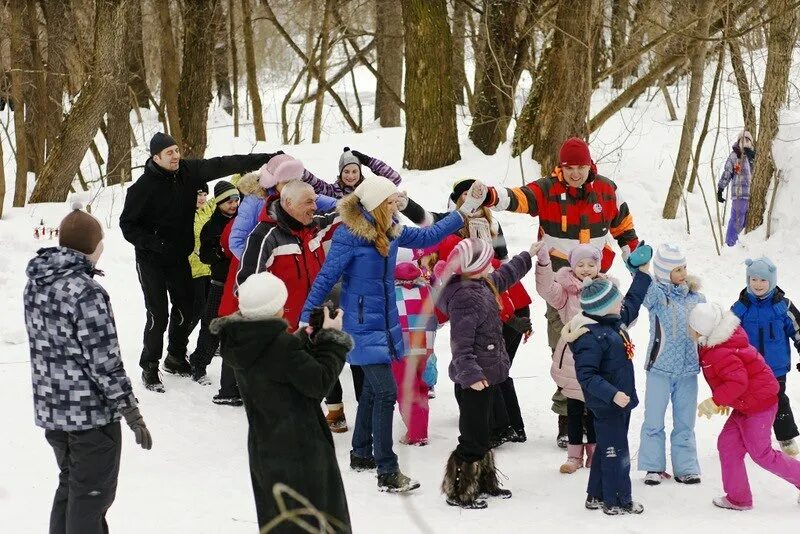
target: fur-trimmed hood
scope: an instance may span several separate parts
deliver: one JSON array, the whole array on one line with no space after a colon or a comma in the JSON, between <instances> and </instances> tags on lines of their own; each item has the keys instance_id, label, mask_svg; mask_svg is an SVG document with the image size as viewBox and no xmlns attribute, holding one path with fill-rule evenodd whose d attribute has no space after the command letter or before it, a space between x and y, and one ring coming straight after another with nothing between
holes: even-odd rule
<instances>
[{"instance_id":1,"label":"fur-trimmed hood","mask_svg":"<svg viewBox=\"0 0 800 534\"><path fill-rule=\"evenodd\" d=\"M708 347L712 347L723 343L729 340L733 336L740 324L740 319L730 310L724 311L720 322L714 328L708 336L700 336L698 342L701 346ZM747 339L745 334L745 343L747 345Z\"/></svg>"},{"instance_id":2,"label":"fur-trimmed hood","mask_svg":"<svg viewBox=\"0 0 800 534\"><path fill-rule=\"evenodd\" d=\"M562 339L567 343L571 343L578 339L582 335L589 332L587 326L591 324L597 324L597 321L581 313L577 315L564 326L561 331Z\"/></svg>"},{"instance_id":3,"label":"fur-trimmed hood","mask_svg":"<svg viewBox=\"0 0 800 534\"><path fill-rule=\"evenodd\" d=\"M237 186L242 196L249 195L254 195L262 198L266 198L267 194L265 189L259 184L259 172L251 172L242 176L237 184Z\"/></svg>"},{"instance_id":4,"label":"fur-trimmed hood","mask_svg":"<svg viewBox=\"0 0 800 534\"><path fill-rule=\"evenodd\" d=\"M342 199L337 205L337 209L340 214L343 223L354 235L372 243L377 239L377 232L371 214L365 211L358 198L354 194L350 194ZM399 236L402 230L402 226L396 221L389 230L389 238L394 239Z\"/></svg>"}]
</instances>

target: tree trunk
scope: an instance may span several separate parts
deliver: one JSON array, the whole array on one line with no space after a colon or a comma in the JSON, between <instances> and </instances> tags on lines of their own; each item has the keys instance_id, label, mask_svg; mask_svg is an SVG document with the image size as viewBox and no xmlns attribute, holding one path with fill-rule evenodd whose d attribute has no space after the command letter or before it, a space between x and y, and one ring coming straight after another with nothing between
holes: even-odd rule
<instances>
[{"instance_id":1,"label":"tree trunk","mask_svg":"<svg viewBox=\"0 0 800 534\"><path fill-rule=\"evenodd\" d=\"M127 53L128 85L134 96L136 105L140 108L150 108L150 91L147 84L142 33L142 11L141 0L127 0L131 3L131 7L128 11L128 18L129 38L126 45Z\"/></svg>"},{"instance_id":2,"label":"tree trunk","mask_svg":"<svg viewBox=\"0 0 800 534\"><path fill-rule=\"evenodd\" d=\"M113 93L108 107L106 136L108 147L106 171L106 185L123 184L130 179L131 171L130 113L132 101L129 97L129 88L135 92L132 85L134 73L131 69L131 49L127 50L127 65L121 61L114 69L114 77L111 87ZM128 43L136 39L135 34L141 31L140 24L136 24L135 14L141 16L141 6L138 1L127 3L126 12L126 24L123 42Z\"/></svg>"},{"instance_id":3,"label":"tree trunk","mask_svg":"<svg viewBox=\"0 0 800 534\"><path fill-rule=\"evenodd\" d=\"M755 109L752 101L750 88L742 58L740 46L737 39L729 39L728 44L731 55L731 63L734 73L741 103L745 128L755 136L756 134L756 122Z\"/></svg>"},{"instance_id":4,"label":"tree trunk","mask_svg":"<svg viewBox=\"0 0 800 534\"><path fill-rule=\"evenodd\" d=\"M69 44L65 25L68 15L68 11L72 9L69 0L53 0L51 1L42 1L41 6L45 17L47 29L47 109L46 114L47 128L47 151L51 149L58 135L63 115L63 97L67 79L67 57Z\"/></svg>"},{"instance_id":5,"label":"tree trunk","mask_svg":"<svg viewBox=\"0 0 800 534\"><path fill-rule=\"evenodd\" d=\"M453 68L453 85L456 103L460 105L464 105L464 88L467 81L465 70L465 39L467 8L466 4L460 0L454 0L453 4L453 25L452 29L453 47L453 54L452 58Z\"/></svg>"},{"instance_id":6,"label":"tree trunk","mask_svg":"<svg viewBox=\"0 0 800 534\"><path fill-rule=\"evenodd\" d=\"M591 90L597 89L599 86L601 74L607 68L609 52L604 33L605 28L604 13L605 9L604 0L600 0L599 4L597 7L599 16L593 18L591 23L592 45L591 74Z\"/></svg>"},{"instance_id":7,"label":"tree trunk","mask_svg":"<svg viewBox=\"0 0 800 534\"><path fill-rule=\"evenodd\" d=\"M518 38L515 28L521 5L516 2L509 3L505 0L491 0L485 3L484 13L486 24L485 30L487 38L483 61L484 66L483 74L475 91L475 110L469 136L479 150L486 154L494 154L501 143L505 142L508 126L513 113L514 79L514 69Z\"/></svg>"},{"instance_id":8,"label":"tree trunk","mask_svg":"<svg viewBox=\"0 0 800 534\"><path fill-rule=\"evenodd\" d=\"M28 78L25 58L26 48L25 44L26 40L23 25L23 16L24 0L15 0L9 3L9 24L11 60L11 96L14 103L14 120L16 160L15 187L13 202L13 207L23 207L26 201L27 193L27 174L28 170L27 141L25 118L25 88Z\"/></svg>"},{"instance_id":9,"label":"tree trunk","mask_svg":"<svg viewBox=\"0 0 800 534\"><path fill-rule=\"evenodd\" d=\"M627 25L629 13L629 0L612 0L611 52L611 58L612 64L615 63L624 56L627 51L626 43L627 29ZM619 71L612 76L612 88L617 89L621 89L624 79L625 71Z\"/></svg>"},{"instance_id":10,"label":"tree trunk","mask_svg":"<svg viewBox=\"0 0 800 534\"><path fill-rule=\"evenodd\" d=\"M232 111L233 117L234 137L239 137L239 94L238 89L239 85L238 64L238 53L236 39L235 10L235 0L229 0L228 6L229 18L229 32L233 82L232 85Z\"/></svg>"},{"instance_id":11,"label":"tree trunk","mask_svg":"<svg viewBox=\"0 0 800 534\"><path fill-rule=\"evenodd\" d=\"M0 163L0 220L2 219L5 200L6 189L5 174L5 165ZM0 141L0 162L4 162L2 144Z\"/></svg>"},{"instance_id":12,"label":"tree trunk","mask_svg":"<svg viewBox=\"0 0 800 534\"><path fill-rule=\"evenodd\" d=\"M124 62L126 44L123 37L126 24L125 7L125 0L97 0L95 23L96 32L94 48L94 62L91 75L87 80L73 106L63 122L60 133L38 179L30 199L30 203L45 202L63 202L66 198L73 179L80 168L80 164L88 148L95 136L112 97L115 66Z\"/></svg>"},{"instance_id":13,"label":"tree trunk","mask_svg":"<svg viewBox=\"0 0 800 534\"><path fill-rule=\"evenodd\" d=\"M789 69L791 64L792 52L797 35L798 15L797 10L792 8L792 0L775 0L768 3L768 14L773 18L769 24L767 65L759 114L759 123L756 147L758 153L752 179L746 225L746 232L754 230L763 223L767 192L775 170L775 166L772 151L772 146L778 132L779 122L779 111L785 104L787 96Z\"/></svg>"},{"instance_id":14,"label":"tree trunk","mask_svg":"<svg viewBox=\"0 0 800 534\"><path fill-rule=\"evenodd\" d=\"M701 102L703 94L703 83L707 51L708 47L706 41L697 40L693 44L693 48L691 60L691 79L680 143L669 191L663 208L662 215L665 219L675 219L682 196L692 152L693 141ZM711 12L714 5L714 0L702 0L697 9L697 14L700 18L693 32L700 37L708 37Z\"/></svg>"},{"instance_id":15,"label":"tree trunk","mask_svg":"<svg viewBox=\"0 0 800 534\"><path fill-rule=\"evenodd\" d=\"M180 126L182 134L182 154L188 157L203 158L207 144L207 128L208 110L212 97L212 57L214 45L213 34L213 15L215 0L197 0L190 5L188 3L183 13L184 26L182 70L178 90L178 99Z\"/></svg>"},{"instance_id":16,"label":"tree trunk","mask_svg":"<svg viewBox=\"0 0 800 534\"><path fill-rule=\"evenodd\" d=\"M332 2L335 0L325 0L321 31L321 41L319 59L319 64L317 70L317 96L315 100L312 128L312 143L317 143L320 141L322 124L322 116L324 108L324 102L325 90L327 86L326 76L328 57L330 53L330 38L332 11L333 7Z\"/></svg>"},{"instance_id":17,"label":"tree trunk","mask_svg":"<svg viewBox=\"0 0 800 534\"><path fill-rule=\"evenodd\" d=\"M376 24L377 70L379 75L397 96L402 93L403 75L403 45L404 41L402 21L402 10L400 2L396 0L377 0ZM401 108L395 100L389 93L389 89L377 79L376 81L376 114L382 127L396 127L401 125Z\"/></svg>"},{"instance_id":18,"label":"tree trunk","mask_svg":"<svg viewBox=\"0 0 800 534\"><path fill-rule=\"evenodd\" d=\"M575 2L568 0L559 0L555 23L556 29L550 46L543 52L539 74L519 118L513 142L513 152L516 156L533 144L532 158L541 164L543 170L547 171L558 164L557 155L560 146L566 138L573 136L587 138L589 131L587 123L591 93L593 46L592 21L598 16L598 1Z\"/></svg>"},{"instance_id":19,"label":"tree trunk","mask_svg":"<svg viewBox=\"0 0 800 534\"><path fill-rule=\"evenodd\" d=\"M653 15L653 11L657 4L656 0L638 0L634 9L634 14L633 19L630 25L630 34L621 54L617 55L615 47L612 64L616 64L620 63L634 52L641 49L645 36L649 29L653 27L648 21ZM616 72L612 76L612 80L618 77L621 81L637 75L640 59L629 63L628 66ZM645 57L642 53L638 58ZM631 0L625 0L627 4Z\"/></svg>"},{"instance_id":20,"label":"tree trunk","mask_svg":"<svg viewBox=\"0 0 800 534\"><path fill-rule=\"evenodd\" d=\"M444 0L402 0L402 10L405 32L406 82L405 86L406 118L407 123L404 152L404 167L410 169L431 169L443 167L459 160L460 156L456 119L456 108L452 88L452 45L447 16L447 8Z\"/></svg>"},{"instance_id":21,"label":"tree trunk","mask_svg":"<svg viewBox=\"0 0 800 534\"><path fill-rule=\"evenodd\" d=\"M154 8L158 14L159 21L161 72L161 95L169 122L169 133L180 146L182 142L182 133L179 119L180 115L178 101L178 88L181 72L173 29L172 18L170 10L170 2L166 0L153 0Z\"/></svg>"},{"instance_id":22,"label":"tree trunk","mask_svg":"<svg viewBox=\"0 0 800 534\"><path fill-rule=\"evenodd\" d=\"M231 116L233 112L233 106L228 65L229 58L228 45L229 40L228 37L227 20L222 0L216 0L214 11L214 27L215 43L213 61L214 65L215 81L218 99L223 110Z\"/></svg>"},{"instance_id":23,"label":"tree trunk","mask_svg":"<svg viewBox=\"0 0 800 534\"><path fill-rule=\"evenodd\" d=\"M703 124L698 140L692 161L692 167L689 182L687 189L689 193L693 192L697 177L697 172L699 167L701 151L707 135L714 104L724 65L724 57L725 51L724 42L718 46L718 55L717 66L714 77Z\"/></svg>"},{"instance_id":24,"label":"tree trunk","mask_svg":"<svg viewBox=\"0 0 800 534\"><path fill-rule=\"evenodd\" d=\"M253 114L253 121L257 141L265 141L266 137L264 128L262 106L258 86L253 39L253 31L250 0L242 0L241 2L243 17L243 31L245 52L247 85Z\"/></svg>"},{"instance_id":25,"label":"tree trunk","mask_svg":"<svg viewBox=\"0 0 800 534\"><path fill-rule=\"evenodd\" d=\"M44 164L47 141L47 83L41 45L37 8L35 0L27 0L25 4L24 22L28 44L29 67L31 71L28 76L26 103L26 132L29 142L28 158L29 170L37 174L42 170Z\"/></svg>"}]
</instances>

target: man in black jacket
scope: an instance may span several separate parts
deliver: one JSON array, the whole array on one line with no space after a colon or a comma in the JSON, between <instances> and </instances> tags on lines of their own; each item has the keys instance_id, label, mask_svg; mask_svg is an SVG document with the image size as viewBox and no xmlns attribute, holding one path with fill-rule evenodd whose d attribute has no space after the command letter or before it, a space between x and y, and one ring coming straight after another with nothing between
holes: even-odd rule
<instances>
[{"instance_id":1,"label":"man in black jacket","mask_svg":"<svg viewBox=\"0 0 800 534\"><path fill-rule=\"evenodd\" d=\"M188 258L194 247L193 225L197 191L202 184L228 175L256 170L268 161L274 154L257 154L237 155L195 160L181 159L179 148L170 136L159 132L150 141L151 158L147 160L143 174L128 190L120 220L120 227L126 240L135 245L137 269L144 296L147 315L140 365L143 369L143 381L148 389L163 392L164 388L158 373L158 363L162 354L164 333L169 322L167 357L164 363L164 371L188 377L191 370L186 355L193 300L190 269ZM171 322L167 302L168 294L173 309Z\"/></svg>"}]
</instances>

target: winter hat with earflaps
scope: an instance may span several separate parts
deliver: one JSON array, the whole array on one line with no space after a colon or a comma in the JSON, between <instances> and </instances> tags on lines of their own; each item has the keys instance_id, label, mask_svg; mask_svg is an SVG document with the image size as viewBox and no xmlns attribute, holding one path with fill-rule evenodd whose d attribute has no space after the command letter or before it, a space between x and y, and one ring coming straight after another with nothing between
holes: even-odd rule
<instances>
[{"instance_id":1,"label":"winter hat with earflaps","mask_svg":"<svg viewBox=\"0 0 800 534\"><path fill-rule=\"evenodd\" d=\"M97 219L90 214L82 210L82 205L79 201L72 204L72 212L67 215L62 220L59 227L59 246L72 249L87 255L91 255L96 250L98 245L103 238L103 230L101 225Z\"/></svg>"},{"instance_id":2,"label":"winter hat with earflaps","mask_svg":"<svg viewBox=\"0 0 800 534\"><path fill-rule=\"evenodd\" d=\"M222 180L215 184L214 189L214 199L218 205L226 202L228 198L235 195L239 195L238 189L230 182Z\"/></svg>"},{"instance_id":3,"label":"winter hat with earflaps","mask_svg":"<svg viewBox=\"0 0 800 534\"><path fill-rule=\"evenodd\" d=\"M244 317L255 320L272 318L284 307L288 296L288 291L283 281L268 271L251 275L238 287L239 310Z\"/></svg>"},{"instance_id":4,"label":"winter hat with earflaps","mask_svg":"<svg viewBox=\"0 0 800 534\"><path fill-rule=\"evenodd\" d=\"M494 255L494 250L492 246L484 240L476 238L467 238L460 241L453 249L447 259L447 268L455 274L474 275L482 272L490 265Z\"/></svg>"},{"instance_id":5,"label":"winter hat with earflaps","mask_svg":"<svg viewBox=\"0 0 800 534\"><path fill-rule=\"evenodd\" d=\"M570 251L568 260L571 268L574 270L579 262L586 259L591 259L595 261L599 267L603 253L596 247L590 244L579 244Z\"/></svg>"},{"instance_id":6,"label":"winter hat with earflaps","mask_svg":"<svg viewBox=\"0 0 800 534\"><path fill-rule=\"evenodd\" d=\"M689 314L689 326L700 335L700 342L702 345L722 320L723 316L723 309L716 303L703 302L696 305Z\"/></svg>"},{"instance_id":7,"label":"winter hat with earflaps","mask_svg":"<svg viewBox=\"0 0 800 534\"><path fill-rule=\"evenodd\" d=\"M581 308L586 314L598 316L603 316L609 314L612 308L622 300L622 295L614 283L606 279L599 278L594 280L587 278L583 283L583 287L580 294L580 304Z\"/></svg>"},{"instance_id":8,"label":"winter hat with earflaps","mask_svg":"<svg viewBox=\"0 0 800 534\"><path fill-rule=\"evenodd\" d=\"M372 178L365 178L357 188L352 192L359 200L364 209L368 211L372 211L382 204L388 198L392 195L398 192L397 188L394 183L387 179L382 177L376 177Z\"/></svg>"},{"instance_id":9,"label":"winter hat with earflaps","mask_svg":"<svg viewBox=\"0 0 800 534\"><path fill-rule=\"evenodd\" d=\"M265 189L269 189L274 187L279 183L295 179L302 179L305 169L302 162L286 154L279 154L274 156L265 164L259 169L259 183Z\"/></svg>"},{"instance_id":10,"label":"winter hat with earflaps","mask_svg":"<svg viewBox=\"0 0 800 534\"><path fill-rule=\"evenodd\" d=\"M686 258L683 253L677 245L667 243L659 246L654 255L652 261L655 276L657 280L666 283L671 283L670 275L673 269L683 266L687 264Z\"/></svg>"},{"instance_id":11,"label":"winter hat with earflaps","mask_svg":"<svg viewBox=\"0 0 800 534\"><path fill-rule=\"evenodd\" d=\"M757 259L748 259L745 261L746 267L746 283L749 291L750 277L760 278L769 281L769 291L774 290L777 285L777 268L773 262L767 257L762 257Z\"/></svg>"},{"instance_id":12,"label":"winter hat with earflaps","mask_svg":"<svg viewBox=\"0 0 800 534\"><path fill-rule=\"evenodd\" d=\"M343 170L347 165L351 164L355 164L359 166L359 172L361 168L361 163L357 156L355 156L349 147L344 147L344 150L340 157L338 166L339 172L339 176L341 176Z\"/></svg>"}]
</instances>

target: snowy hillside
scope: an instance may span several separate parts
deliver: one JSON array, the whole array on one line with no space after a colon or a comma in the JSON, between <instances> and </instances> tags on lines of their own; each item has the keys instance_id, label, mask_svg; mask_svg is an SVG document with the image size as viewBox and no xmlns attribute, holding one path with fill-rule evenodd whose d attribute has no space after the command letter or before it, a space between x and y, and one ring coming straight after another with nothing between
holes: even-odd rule
<instances>
[{"instance_id":1,"label":"snowy hillside","mask_svg":"<svg viewBox=\"0 0 800 534\"><path fill-rule=\"evenodd\" d=\"M645 487L634 470L634 496L646 506L644 516L612 518L583 509L587 469L570 476L557 472L566 454L555 446L556 417L550 410L551 382L543 303L537 296L533 308L535 335L519 350L512 371L528 431L528 443L504 445L497 450L497 462L515 496L509 501L492 501L487 511L462 511L448 507L438 491L446 459L457 440L457 410L447 373L449 331L445 327L436 338L440 381L438 397L431 402L431 444L423 449L395 444L402 470L421 481L422 488L408 497L378 494L374 474L351 472L347 466L351 433L334 435L355 532L560 532L684 532L723 533L735 526L744 531L779 531L798 524L797 490L760 469L750 469L756 510L740 514L714 509L710 500L722 492L715 440L724 419L698 420L697 435L704 483L689 488L668 482L657 488ZM186 379L165 376L166 395L146 391L140 384L138 361L145 314L131 246L123 240L117 223L125 192L117 186L80 195L106 227L105 253L99 266L107 273L101 281L112 297L126 365L155 443L152 451L139 450L127 428L123 428L124 447L117 499L108 516L114 533L250 533L256 530L246 451L246 424L244 410L211 404L216 387L202 387ZM778 192L771 240L764 242L765 229L744 237L738 246L716 255L700 190L688 196L691 234L687 235L685 213L681 207L677 221L662 221L660 215L678 146L682 121L669 122L660 95L615 115L590 141L601 172L615 180L632 210L639 236L654 245L668 240L680 243L689 258L689 272L701 276L708 298L729 306L744 285L743 259L768 253L779 266L779 283L791 298L800 299L796 230L800 223L800 107L785 111L775 152L778 166L787 172ZM0 225L0 404L3 413L0 446L0 532L15 533L45 532L58 471L50 448L33 422L28 351L21 304L25 265L39 247L56 243L34 239L34 225L56 226L68 209L68 203L7 209ZM459 123L462 160L449 167L429 172L403 171L403 188L426 208L442 210L454 178L466 176L482 178L492 185L521 185L520 160L512 158L507 144L493 157L484 156L467 140L468 116ZM318 175L331 180L343 145L350 146L401 169L404 129L369 126L364 134L346 133L328 116L324 143L284 147ZM701 157L700 177L714 215L711 163L717 175L742 124L733 79L724 75L719 145L713 155L709 145ZM277 150L278 142L252 143L246 127L245 136L234 140L227 115L216 109L210 120L208 156L239 152ZM528 248L536 233L536 220L520 215L500 214L511 253ZM640 396L644 391L643 355L649 338L646 313L634 328ZM141 143L134 153L135 165L144 162L143 143L159 128L154 114L145 115L145 125L133 124ZM633 412L630 439L634 469L644 408ZM342 374L347 417L353 428L355 405L349 371ZM792 372L787 390L797 410L800 406L800 377ZM539 167L523 154L522 165L526 181L539 177ZM614 95L597 92L592 109L597 110ZM628 274L617 261L612 273L627 286ZM9 191L13 188L13 160L5 162ZM219 377L219 359L210 368L215 385ZM395 440L401 435L402 422L395 417ZM701 379L700 399L708 397L708 388ZM278 111L273 104L268 120L274 121ZM524 281L534 295L531 277ZM275 127L267 135L277 140Z\"/></svg>"}]
</instances>

